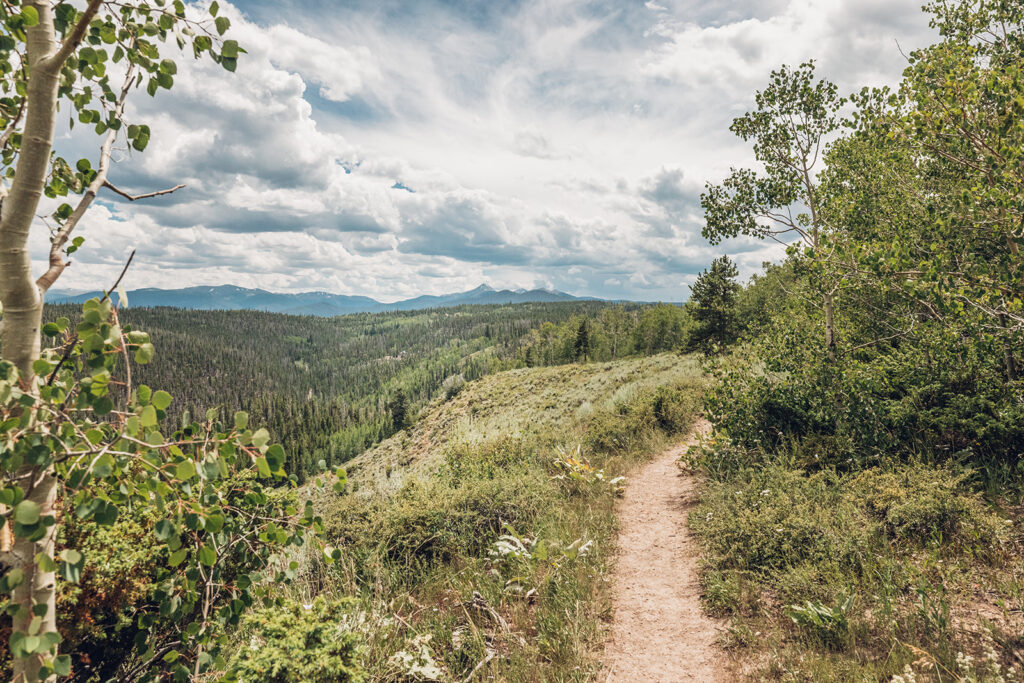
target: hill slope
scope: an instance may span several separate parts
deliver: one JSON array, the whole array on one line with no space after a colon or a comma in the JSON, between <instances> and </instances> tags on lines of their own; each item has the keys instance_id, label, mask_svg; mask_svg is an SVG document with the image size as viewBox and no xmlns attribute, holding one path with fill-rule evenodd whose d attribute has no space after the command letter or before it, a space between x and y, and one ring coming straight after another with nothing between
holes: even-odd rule
<instances>
[{"instance_id":1,"label":"hill slope","mask_svg":"<svg viewBox=\"0 0 1024 683\"><path fill-rule=\"evenodd\" d=\"M451 400L437 399L429 406L412 429L402 431L355 458L347 466L350 479L358 485L379 492L393 490L409 477L426 473L443 461L446 451L463 446L476 446L503 437L536 438L545 443L579 441L584 439L590 417L596 412L610 412L646 390L693 380L700 375L698 364L693 358L670 353L610 362L511 370L484 377L466 385L465 389Z\"/></svg>"},{"instance_id":2,"label":"hill slope","mask_svg":"<svg viewBox=\"0 0 1024 683\"><path fill-rule=\"evenodd\" d=\"M608 610L608 567L614 548L616 500L623 484L619 475L629 475L637 461L692 428L704 383L698 362L674 353L612 362L511 370L470 381L457 395L432 401L411 430L403 431L348 463L349 493L323 493L319 500L329 544L340 551L335 565L323 568L312 555L300 572L307 580L294 595L302 599L356 597L359 619L344 624L364 646L365 666L370 680L424 680L416 672L431 671L430 680L592 680L601 668L597 655Z\"/></svg>"}]
</instances>

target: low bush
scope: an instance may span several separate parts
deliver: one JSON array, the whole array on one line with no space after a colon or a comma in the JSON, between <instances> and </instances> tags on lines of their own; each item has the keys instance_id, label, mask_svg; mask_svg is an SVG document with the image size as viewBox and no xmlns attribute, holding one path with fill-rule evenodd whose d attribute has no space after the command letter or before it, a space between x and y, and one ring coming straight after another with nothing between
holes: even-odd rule
<instances>
[{"instance_id":1,"label":"low bush","mask_svg":"<svg viewBox=\"0 0 1024 683\"><path fill-rule=\"evenodd\" d=\"M978 495L971 492L964 483L965 475L956 476L948 469L909 465L893 471L869 470L855 477L850 485L861 496L865 509L880 522L889 538L905 542L942 544L966 547L978 552L998 551L1000 538L1006 528L1003 520L989 511Z\"/></svg>"},{"instance_id":2,"label":"low bush","mask_svg":"<svg viewBox=\"0 0 1024 683\"><path fill-rule=\"evenodd\" d=\"M352 627L354 602L345 600L328 600L318 596L309 605L287 600L246 614L241 621L239 637L241 642L229 663L227 679L243 683L301 683L358 682L368 680L358 663L361 639Z\"/></svg>"},{"instance_id":3,"label":"low bush","mask_svg":"<svg viewBox=\"0 0 1024 683\"><path fill-rule=\"evenodd\" d=\"M700 390L703 386L697 382L687 382L638 392L624 400L619 401L611 410L595 411L586 423L585 444L589 452L610 453L621 453L636 449L658 432L670 435L682 433L690 429L700 409Z\"/></svg>"},{"instance_id":4,"label":"low bush","mask_svg":"<svg viewBox=\"0 0 1024 683\"><path fill-rule=\"evenodd\" d=\"M448 376L441 384L440 390L446 400L450 400L460 393L466 384L466 380L462 374Z\"/></svg>"}]
</instances>

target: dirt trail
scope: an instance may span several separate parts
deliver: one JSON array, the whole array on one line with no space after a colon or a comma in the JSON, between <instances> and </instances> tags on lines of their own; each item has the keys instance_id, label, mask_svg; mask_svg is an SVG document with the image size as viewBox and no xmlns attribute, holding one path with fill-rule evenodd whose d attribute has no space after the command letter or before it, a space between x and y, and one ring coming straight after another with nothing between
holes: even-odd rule
<instances>
[{"instance_id":1,"label":"dirt trail","mask_svg":"<svg viewBox=\"0 0 1024 683\"><path fill-rule=\"evenodd\" d=\"M695 436L688 441L664 452L630 479L619 507L620 532L613 590L614 616L603 659L605 666L602 681L645 681L670 682L731 680L724 655L716 644L720 626L701 611L697 566L698 547L687 526L687 512L695 501L695 486L691 477L680 475L677 460L695 440ZM696 426L695 433L705 433L710 426L703 421Z\"/></svg>"}]
</instances>

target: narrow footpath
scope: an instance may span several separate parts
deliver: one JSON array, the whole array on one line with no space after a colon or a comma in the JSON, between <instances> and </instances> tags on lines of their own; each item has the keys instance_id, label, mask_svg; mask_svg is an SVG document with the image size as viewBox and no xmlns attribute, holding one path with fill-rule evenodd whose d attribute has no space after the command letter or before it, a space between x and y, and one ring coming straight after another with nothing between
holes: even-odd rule
<instances>
[{"instance_id":1,"label":"narrow footpath","mask_svg":"<svg viewBox=\"0 0 1024 683\"><path fill-rule=\"evenodd\" d=\"M702 420L696 427L689 440L664 452L630 478L618 511L620 527L613 591L614 616L603 659L605 667L601 681L677 683L687 681L730 681L725 655L717 645L721 624L702 613L697 569L698 547L687 526L688 511L695 502L696 490L692 477L682 475L677 462L699 435L708 431L710 425Z\"/></svg>"}]
</instances>

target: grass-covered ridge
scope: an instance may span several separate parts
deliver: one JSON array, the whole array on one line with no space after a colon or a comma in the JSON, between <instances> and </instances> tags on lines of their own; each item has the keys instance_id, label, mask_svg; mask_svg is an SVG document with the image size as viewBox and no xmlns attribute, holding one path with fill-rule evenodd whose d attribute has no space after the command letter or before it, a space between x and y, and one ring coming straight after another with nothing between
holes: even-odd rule
<instances>
[{"instance_id":1,"label":"grass-covered ridge","mask_svg":"<svg viewBox=\"0 0 1024 683\"><path fill-rule=\"evenodd\" d=\"M698 411L703 380L697 363L690 358L667 354L621 361L508 371L468 383L456 395L438 397L408 433L399 434L353 462L349 494L325 496L320 502L329 540L339 548L339 560L329 564L316 557L305 557L299 589L286 598L308 603L313 596L338 606L320 605L314 609L337 615L342 628L357 639L355 659L371 680L462 680L479 664L479 680L589 680L600 668L594 655L601 642L602 620L607 614L606 572L615 532L614 504L623 476L640 457L689 429ZM284 680L292 680L319 658L348 666L346 656L328 657L329 644L266 657L258 654L274 643L272 633L282 629L280 613L270 609L265 620L249 619L239 637L238 666L252 674L259 662L289 663ZM293 628L308 631L316 643L320 628L294 610ZM337 680L326 668L322 680Z\"/></svg>"},{"instance_id":2,"label":"grass-covered ridge","mask_svg":"<svg viewBox=\"0 0 1024 683\"><path fill-rule=\"evenodd\" d=\"M586 443L604 451L627 450L636 445L638 438L619 432L621 425L608 417L637 397L662 386L689 383L699 374L698 363L691 357L682 357L676 354L663 354L614 362L564 365L544 368L517 369L484 377L450 397L443 393L437 397L412 428L399 433L352 460L347 466L350 480L356 489L367 486L378 492L396 488L411 474L423 473L440 465L453 450L475 448L498 439L526 440L549 446L573 442Z\"/></svg>"}]
</instances>

